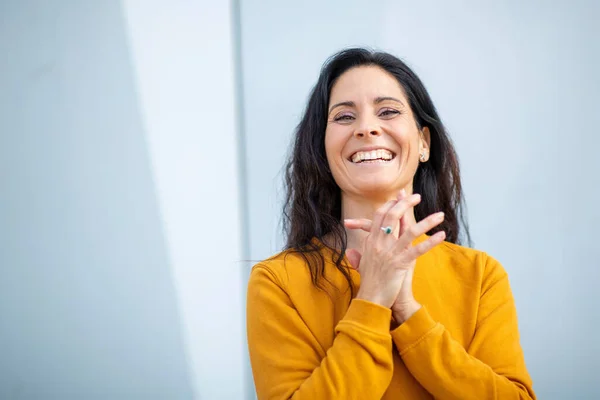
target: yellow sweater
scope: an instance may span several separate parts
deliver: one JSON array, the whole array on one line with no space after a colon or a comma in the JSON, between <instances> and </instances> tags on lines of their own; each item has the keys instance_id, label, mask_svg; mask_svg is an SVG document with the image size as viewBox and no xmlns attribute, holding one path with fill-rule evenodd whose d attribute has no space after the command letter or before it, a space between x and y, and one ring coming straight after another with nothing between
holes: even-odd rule
<instances>
[{"instance_id":1,"label":"yellow sweater","mask_svg":"<svg viewBox=\"0 0 600 400\"><path fill-rule=\"evenodd\" d=\"M535 399L519 340L516 311L506 272L498 262L484 253L445 242L418 259L413 280L414 297L423 307L402 325L390 332L391 310L372 303L350 298L347 282L331 260L331 251L322 249L326 262L326 276L339 290L328 290L329 294L313 286L308 268L301 256L292 252L284 252L256 265L250 276L247 299L247 328L250 357L258 399L332 400L337 399L383 399L396 400L429 399L486 400ZM358 272L351 270L352 278L358 290L360 279Z\"/></svg>"}]
</instances>

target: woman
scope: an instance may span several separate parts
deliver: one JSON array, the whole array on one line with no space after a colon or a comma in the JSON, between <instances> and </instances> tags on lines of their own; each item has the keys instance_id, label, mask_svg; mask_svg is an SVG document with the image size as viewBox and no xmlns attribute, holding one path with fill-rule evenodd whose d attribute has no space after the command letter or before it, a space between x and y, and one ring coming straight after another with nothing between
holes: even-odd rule
<instances>
[{"instance_id":1,"label":"woman","mask_svg":"<svg viewBox=\"0 0 600 400\"><path fill-rule=\"evenodd\" d=\"M520 345L515 307L506 272L498 262L485 253L459 246L462 195L457 157L429 95L418 77L399 58L358 48L339 52L324 66L297 131L286 178L288 194L285 211L287 243L285 251L253 267L248 286L247 325L250 356L258 399L478 399L535 399Z\"/></svg>"}]
</instances>

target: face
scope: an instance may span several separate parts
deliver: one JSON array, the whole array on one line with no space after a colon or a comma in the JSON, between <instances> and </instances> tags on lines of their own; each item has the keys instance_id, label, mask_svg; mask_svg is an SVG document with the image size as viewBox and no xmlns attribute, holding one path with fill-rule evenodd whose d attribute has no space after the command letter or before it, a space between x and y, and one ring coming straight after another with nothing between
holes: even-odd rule
<instances>
[{"instance_id":1,"label":"face","mask_svg":"<svg viewBox=\"0 0 600 400\"><path fill-rule=\"evenodd\" d=\"M419 130L403 89L393 76L378 66L362 66L350 69L340 76L331 91L325 140L326 156L334 178L344 195L383 199L395 198L399 190L404 188L408 193L412 193L412 182L420 160L420 154L425 153L425 162L429 156L429 132L427 128Z\"/></svg>"}]
</instances>

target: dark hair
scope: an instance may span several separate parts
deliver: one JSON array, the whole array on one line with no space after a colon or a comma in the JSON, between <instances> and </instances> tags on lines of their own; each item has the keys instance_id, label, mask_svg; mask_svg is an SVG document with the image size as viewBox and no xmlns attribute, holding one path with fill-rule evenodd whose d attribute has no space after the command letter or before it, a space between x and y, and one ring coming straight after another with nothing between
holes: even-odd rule
<instances>
[{"instance_id":1,"label":"dark hair","mask_svg":"<svg viewBox=\"0 0 600 400\"><path fill-rule=\"evenodd\" d=\"M437 211L444 211L445 221L428 233L432 234L441 230L446 231L446 240L453 243L461 243L461 221L469 244L470 240L463 212L462 190L457 155L427 91L417 75L401 60L387 53L376 52L361 48L352 48L340 52L331 57L322 67L319 78L311 93L303 117L296 130L291 154L285 172L286 196L283 215L283 227L287 237L286 248L302 254L308 264L314 285L324 290L321 279L328 280L325 276L325 260L319 249L324 245L333 251L333 262L348 282L353 298L354 290L349 271L343 260L347 245L346 233L341 221L341 190L334 180L327 161L325 149L325 134L327 123L327 110L333 85L342 74L352 68L360 66L378 66L395 77L403 89L413 112L418 128L428 127L430 134L430 156L428 162L420 163L414 178L413 192L421 194L422 200L415 208L415 217L418 221ZM324 235L332 235L334 241L341 251L323 241Z\"/></svg>"}]
</instances>

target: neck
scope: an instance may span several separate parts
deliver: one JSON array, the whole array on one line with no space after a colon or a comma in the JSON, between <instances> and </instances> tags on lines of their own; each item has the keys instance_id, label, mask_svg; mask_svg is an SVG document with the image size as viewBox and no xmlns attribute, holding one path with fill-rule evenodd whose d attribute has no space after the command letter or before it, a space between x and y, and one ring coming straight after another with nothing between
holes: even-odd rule
<instances>
[{"instance_id":1,"label":"neck","mask_svg":"<svg viewBox=\"0 0 600 400\"><path fill-rule=\"evenodd\" d=\"M394 193L387 197L382 197L376 199L349 195L342 193L342 221L345 219L355 219L364 218L372 220L376 211L388 201L397 199ZM346 229L348 241L347 248L352 248L362 250L364 242L369 233L361 230L352 230ZM411 225L415 223L414 209L410 208L406 215L408 224ZM394 234L397 235L396 231Z\"/></svg>"}]
</instances>

